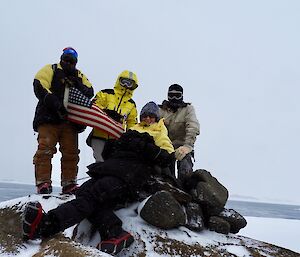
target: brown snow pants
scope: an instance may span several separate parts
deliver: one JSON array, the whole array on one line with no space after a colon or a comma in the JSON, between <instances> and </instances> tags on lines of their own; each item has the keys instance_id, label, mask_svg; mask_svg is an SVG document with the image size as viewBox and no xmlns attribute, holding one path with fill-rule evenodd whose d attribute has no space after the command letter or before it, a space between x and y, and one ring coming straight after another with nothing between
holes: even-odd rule
<instances>
[{"instance_id":1,"label":"brown snow pants","mask_svg":"<svg viewBox=\"0 0 300 257\"><path fill-rule=\"evenodd\" d=\"M65 122L60 124L43 124L38 127L38 148L33 158L33 163L35 166L35 173L36 185L46 182L51 183L52 164L51 163L53 156L57 151L56 146L58 142L60 146L59 149L62 155L61 160L61 185L64 186L75 183L77 178L79 157L78 140L78 134L74 127L69 123Z\"/></svg>"}]
</instances>

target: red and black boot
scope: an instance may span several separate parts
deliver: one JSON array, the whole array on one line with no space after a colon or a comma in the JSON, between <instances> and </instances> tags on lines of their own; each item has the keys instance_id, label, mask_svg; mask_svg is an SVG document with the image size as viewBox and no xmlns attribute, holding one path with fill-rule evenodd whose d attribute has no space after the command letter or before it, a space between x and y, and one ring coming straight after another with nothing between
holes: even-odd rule
<instances>
[{"instance_id":1,"label":"red and black boot","mask_svg":"<svg viewBox=\"0 0 300 257\"><path fill-rule=\"evenodd\" d=\"M22 220L23 240L31 240L41 238L45 238L54 235L60 231L60 227L59 220L52 214L46 213L44 212L40 203L36 201L37 202L28 202L26 206L23 215Z\"/></svg>"},{"instance_id":2,"label":"red and black boot","mask_svg":"<svg viewBox=\"0 0 300 257\"><path fill-rule=\"evenodd\" d=\"M134 238L129 232L123 231L122 233L117 236L110 238L106 240L101 241L97 246L98 249L103 252L108 253L112 255L115 255L122 251L123 249L127 248L134 242Z\"/></svg>"},{"instance_id":3,"label":"red and black boot","mask_svg":"<svg viewBox=\"0 0 300 257\"><path fill-rule=\"evenodd\" d=\"M23 214L22 221L23 239L26 240L36 239L41 237L41 224L44 214L41 204L38 202L28 202L26 206Z\"/></svg>"}]
</instances>

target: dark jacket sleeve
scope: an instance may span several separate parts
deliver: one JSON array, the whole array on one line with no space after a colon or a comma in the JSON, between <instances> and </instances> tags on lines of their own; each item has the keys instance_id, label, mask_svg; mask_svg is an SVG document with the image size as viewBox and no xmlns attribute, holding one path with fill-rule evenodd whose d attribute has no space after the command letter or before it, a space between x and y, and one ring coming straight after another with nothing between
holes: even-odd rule
<instances>
[{"instance_id":1,"label":"dark jacket sleeve","mask_svg":"<svg viewBox=\"0 0 300 257\"><path fill-rule=\"evenodd\" d=\"M35 79L34 80L33 84L34 90L34 92L37 98L42 101L48 93L48 92L41 84L39 80Z\"/></svg>"},{"instance_id":2,"label":"dark jacket sleeve","mask_svg":"<svg viewBox=\"0 0 300 257\"><path fill-rule=\"evenodd\" d=\"M34 92L39 101L50 110L54 112L60 112L58 113L61 117L65 115L66 115L66 111L61 100L59 99L57 95L53 93L49 93L41 84L39 80L34 79L33 85L34 87Z\"/></svg>"},{"instance_id":3,"label":"dark jacket sleeve","mask_svg":"<svg viewBox=\"0 0 300 257\"><path fill-rule=\"evenodd\" d=\"M147 143L144 149L143 153L144 157L148 159L150 162L154 162L154 164L158 165L163 168L168 167L172 162L174 158L175 158L174 153L169 154L166 150L162 149L154 144L155 143Z\"/></svg>"}]
</instances>

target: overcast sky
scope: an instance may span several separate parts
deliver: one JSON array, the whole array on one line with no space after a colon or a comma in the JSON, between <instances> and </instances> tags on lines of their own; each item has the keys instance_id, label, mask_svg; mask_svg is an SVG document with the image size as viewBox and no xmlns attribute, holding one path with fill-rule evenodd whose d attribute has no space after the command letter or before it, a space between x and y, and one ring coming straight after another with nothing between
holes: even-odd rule
<instances>
[{"instance_id":1,"label":"overcast sky","mask_svg":"<svg viewBox=\"0 0 300 257\"><path fill-rule=\"evenodd\" d=\"M37 0L18 1L14 0L1 1L0 16L1 84L2 91L0 105L1 114L0 139L1 144L0 179L34 183L32 159L37 147L36 136L32 129L32 122L37 101L33 92L32 82L37 71L46 64L58 62L63 48L72 45L79 53L78 68L83 71L93 84L96 92L105 88L112 88L119 73L126 69L135 71L141 83L133 96L139 110L146 102L153 100L159 103L166 98L168 86L173 83L181 84L184 89L184 100L194 104L201 127L201 133L196 144L196 168L208 169L228 189L231 195L242 195L261 199L300 203L299 197L300 165L299 157L300 133L300 72L300 39L299 35L300 17L300 1L257 0L245 1L159 0L143 1L139 0L121 1ZM85 177L85 166L93 161L91 150L84 143L90 128L80 135L81 156L79 177ZM54 162L53 178L58 184L60 176L58 154Z\"/></svg>"}]
</instances>

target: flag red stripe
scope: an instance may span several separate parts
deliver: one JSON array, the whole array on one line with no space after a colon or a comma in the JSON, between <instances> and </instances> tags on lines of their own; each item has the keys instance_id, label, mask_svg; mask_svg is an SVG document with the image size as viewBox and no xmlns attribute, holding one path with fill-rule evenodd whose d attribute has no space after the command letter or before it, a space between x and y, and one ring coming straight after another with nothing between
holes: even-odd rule
<instances>
[{"instance_id":1,"label":"flag red stripe","mask_svg":"<svg viewBox=\"0 0 300 257\"><path fill-rule=\"evenodd\" d=\"M115 138L119 138L121 136L122 132L120 133L118 133L114 131L109 130L108 127L99 125L99 123L90 122L90 121L83 119L80 118L76 116L70 115L68 116L68 120L76 123L79 124L90 126L94 128L98 129L102 131L105 131L108 135L113 137Z\"/></svg>"},{"instance_id":2,"label":"flag red stripe","mask_svg":"<svg viewBox=\"0 0 300 257\"><path fill-rule=\"evenodd\" d=\"M75 107L73 106L72 108L68 108L69 113L68 118L70 121L84 125L90 126L106 132L108 134L118 138L124 131L123 127L122 127L118 124L120 126L116 126L116 122L108 117L107 116L106 114L96 113L96 116L92 111L92 113L88 110L91 110L87 107L80 106L76 105Z\"/></svg>"},{"instance_id":3,"label":"flag red stripe","mask_svg":"<svg viewBox=\"0 0 300 257\"><path fill-rule=\"evenodd\" d=\"M103 111L98 107L94 105L93 104L92 109L78 105L69 103L68 106L68 111L76 110L80 112L84 113L91 116L92 117L96 116L106 121L110 124L112 124L117 127L123 130L124 130L122 125L111 118Z\"/></svg>"},{"instance_id":4,"label":"flag red stripe","mask_svg":"<svg viewBox=\"0 0 300 257\"><path fill-rule=\"evenodd\" d=\"M95 113L97 116L100 112L103 116L102 117L106 120L110 122L108 123L113 123L118 127L119 127L123 130L124 130L122 124L116 121L111 118L102 110L97 106L96 105L92 105L92 109L93 113Z\"/></svg>"},{"instance_id":5,"label":"flag red stripe","mask_svg":"<svg viewBox=\"0 0 300 257\"><path fill-rule=\"evenodd\" d=\"M70 121L84 125L90 126L97 129L102 130L100 131L104 131L109 135L118 138L121 136L122 132L117 131L117 132L110 129L106 126L105 125L101 125L100 123L87 120L83 118L83 119L77 116L71 115L69 115L68 118Z\"/></svg>"},{"instance_id":6,"label":"flag red stripe","mask_svg":"<svg viewBox=\"0 0 300 257\"><path fill-rule=\"evenodd\" d=\"M72 103L68 101L64 103L66 108L68 112L68 120L72 121L72 122L92 127L104 132L111 136L115 138L119 138L124 131L124 129L121 123L117 122L108 116L104 111L94 104L92 106L88 105L91 103L89 99L76 89L71 88L65 92L65 98L69 100L71 99Z\"/></svg>"},{"instance_id":7,"label":"flag red stripe","mask_svg":"<svg viewBox=\"0 0 300 257\"><path fill-rule=\"evenodd\" d=\"M93 119L91 119L85 116L77 114L78 113L69 113L68 118L72 118L73 120L77 119L82 123L83 122L87 123L85 125L91 126L94 127L98 126L100 129L101 130L112 133L121 134L125 131L123 130L118 129L113 126L109 125L111 124L101 122L101 120Z\"/></svg>"},{"instance_id":8,"label":"flag red stripe","mask_svg":"<svg viewBox=\"0 0 300 257\"><path fill-rule=\"evenodd\" d=\"M86 107L81 108L77 110L69 110L69 114L71 114L75 116L77 116L82 119L84 119L88 122L94 122L95 124L99 123L102 127L103 126L102 130L106 127L116 132L117 133L123 133L124 131L125 130L121 127L119 127L115 126L115 123L108 122L111 120L104 120L102 116L101 115L96 117L95 116L97 115L89 115L85 113L83 108L88 108Z\"/></svg>"}]
</instances>

